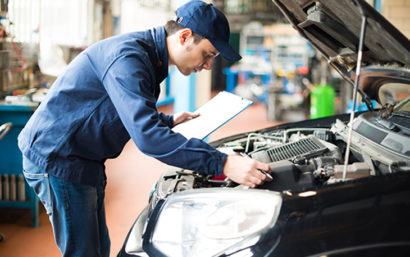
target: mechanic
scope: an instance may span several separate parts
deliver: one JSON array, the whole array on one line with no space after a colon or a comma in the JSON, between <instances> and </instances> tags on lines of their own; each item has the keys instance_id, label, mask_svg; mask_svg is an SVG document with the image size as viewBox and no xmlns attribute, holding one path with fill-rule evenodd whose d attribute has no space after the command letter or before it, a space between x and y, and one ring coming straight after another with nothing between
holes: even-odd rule
<instances>
[{"instance_id":1,"label":"mechanic","mask_svg":"<svg viewBox=\"0 0 410 257\"><path fill-rule=\"evenodd\" d=\"M177 9L177 17L165 25L145 31L129 33L105 39L87 48L72 61L51 87L46 98L40 105L18 137L18 143L23 155L23 169L26 180L35 191L44 206L52 224L55 240L63 256L109 256L110 242L105 217L104 199L106 180L104 162L119 155L130 138L142 152L170 165L218 176L222 173L235 182L251 187L258 185L269 179L257 169L270 171L268 165L236 155L228 156L199 139L188 139L178 133L174 133L171 128L177 124L196 117L198 114L186 112L172 115L157 112L156 104L160 91L159 85L168 75L168 67L174 65L185 75L211 68L213 60L219 54L230 61L238 61L241 57L229 45L229 24L223 13L211 5L198 0L189 2Z\"/></svg>"}]
</instances>

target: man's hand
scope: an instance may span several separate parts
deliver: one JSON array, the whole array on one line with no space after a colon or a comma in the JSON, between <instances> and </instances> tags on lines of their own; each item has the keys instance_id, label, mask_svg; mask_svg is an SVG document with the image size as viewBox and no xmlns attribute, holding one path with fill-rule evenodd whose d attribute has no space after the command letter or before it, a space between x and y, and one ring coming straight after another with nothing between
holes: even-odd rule
<instances>
[{"instance_id":1,"label":"man's hand","mask_svg":"<svg viewBox=\"0 0 410 257\"><path fill-rule=\"evenodd\" d=\"M265 181L270 181L272 180L260 171L261 170L267 171L269 174L271 171L269 165L252 159L247 158L237 155L229 155L225 163L223 170L223 174L230 179L235 182L253 188L257 185L261 184Z\"/></svg>"},{"instance_id":2,"label":"man's hand","mask_svg":"<svg viewBox=\"0 0 410 257\"><path fill-rule=\"evenodd\" d=\"M190 120L199 116L201 115L198 113L189 112L183 111L184 112L180 112L173 115L174 121L174 126L180 123L182 123L188 120Z\"/></svg>"}]
</instances>

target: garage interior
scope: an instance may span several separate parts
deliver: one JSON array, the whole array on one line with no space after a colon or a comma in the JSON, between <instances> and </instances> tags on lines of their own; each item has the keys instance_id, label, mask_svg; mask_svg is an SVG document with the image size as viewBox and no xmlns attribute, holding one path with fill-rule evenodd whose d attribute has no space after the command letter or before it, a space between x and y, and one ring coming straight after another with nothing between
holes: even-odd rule
<instances>
[{"instance_id":1,"label":"garage interior","mask_svg":"<svg viewBox=\"0 0 410 257\"><path fill-rule=\"evenodd\" d=\"M252 105L213 133L207 140L211 141L239 133L256 130L291 121L297 121L348 112L351 107L351 91L347 92L339 75L328 67L326 61L316 54L313 48L293 30L270 0L216 0L208 1L225 12L231 27L230 42L244 58L238 63L230 63L221 58L216 58L211 71L204 71L187 78L171 67L169 78L163 83L158 106L158 111L170 114L185 110L194 111L221 91L227 91L254 101ZM97 41L119 34L160 26L173 17L173 11L186 0L78 0L74 1L52 0L1 0L0 33L0 126L4 123L13 122L10 132L0 142L1 161L7 159L21 161L21 155L13 144L17 134L58 76L76 55ZM115 256L122 245L132 223L146 204L151 188L167 165L141 153L133 142L129 141L119 157L106 161L107 186L105 202L107 222L111 240L111 256ZM28 196L22 200L10 193L10 188L18 188L18 170L13 171L13 181L2 168L0 161L1 188L0 207L0 232L3 238L0 243L0 256L61 256L55 244L50 223L42 205ZM410 0L368 0L367 2L380 12L394 25L409 38L410 34L409 22ZM322 109L320 113L311 113L311 93L315 86L328 86L333 91L331 95L320 94L334 106ZM359 110L365 110L366 106L358 106Z\"/></svg>"}]
</instances>

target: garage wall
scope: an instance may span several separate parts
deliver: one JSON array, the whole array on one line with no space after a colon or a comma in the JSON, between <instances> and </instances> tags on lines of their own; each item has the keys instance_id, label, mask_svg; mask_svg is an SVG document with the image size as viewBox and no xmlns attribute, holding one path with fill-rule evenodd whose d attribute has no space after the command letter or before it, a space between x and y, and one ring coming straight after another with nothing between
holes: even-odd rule
<instances>
[{"instance_id":1,"label":"garage wall","mask_svg":"<svg viewBox=\"0 0 410 257\"><path fill-rule=\"evenodd\" d=\"M163 0L162 5L158 5L158 1L152 1L154 2L147 1L121 0L121 12L120 33L124 33L136 31L140 31L163 25L169 20L173 18L174 15L172 11L168 10L167 2ZM151 18L155 16L155 19Z\"/></svg>"},{"instance_id":2,"label":"garage wall","mask_svg":"<svg viewBox=\"0 0 410 257\"><path fill-rule=\"evenodd\" d=\"M382 6L382 14L397 28L405 35L409 38L410 38L410 25L409 27L410 21L410 0L384 0Z\"/></svg>"}]
</instances>

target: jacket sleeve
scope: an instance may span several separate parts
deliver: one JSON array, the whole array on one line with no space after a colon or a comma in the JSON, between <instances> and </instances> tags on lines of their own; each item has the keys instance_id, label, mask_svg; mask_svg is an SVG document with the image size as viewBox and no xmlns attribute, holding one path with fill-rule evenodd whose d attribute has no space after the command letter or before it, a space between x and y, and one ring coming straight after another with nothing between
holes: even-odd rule
<instances>
[{"instance_id":1,"label":"jacket sleeve","mask_svg":"<svg viewBox=\"0 0 410 257\"><path fill-rule=\"evenodd\" d=\"M159 118L170 128L174 127L174 120L173 115L169 115L162 113L157 113L159 114Z\"/></svg>"},{"instance_id":2,"label":"jacket sleeve","mask_svg":"<svg viewBox=\"0 0 410 257\"><path fill-rule=\"evenodd\" d=\"M170 128L169 123L169 118L158 113L156 107L156 100L154 94L154 87L153 74L149 66L150 62L146 56L137 54L133 55L121 56L112 63L103 76L103 83L106 90L119 115L122 122L129 133L133 141L142 152L159 160L169 165L176 166L181 168L193 170L201 173L219 175L221 174L227 155L220 152L206 143L199 139L187 139L179 133L174 133Z\"/></svg>"}]
</instances>

